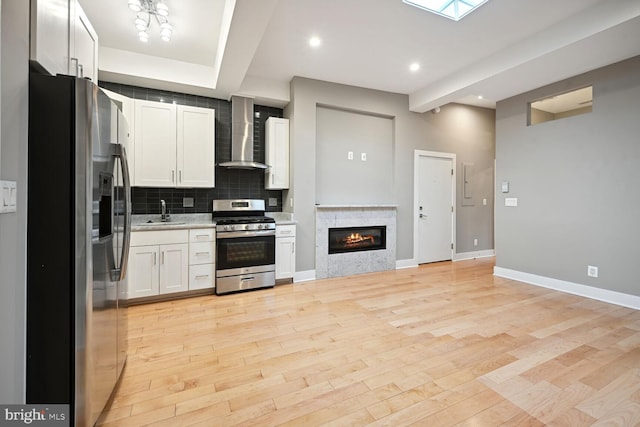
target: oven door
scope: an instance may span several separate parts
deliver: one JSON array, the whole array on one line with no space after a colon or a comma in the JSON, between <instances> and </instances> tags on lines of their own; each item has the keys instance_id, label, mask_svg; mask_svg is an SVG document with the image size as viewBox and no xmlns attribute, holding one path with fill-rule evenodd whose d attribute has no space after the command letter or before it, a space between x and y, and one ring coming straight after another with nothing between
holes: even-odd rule
<instances>
[{"instance_id":1,"label":"oven door","mask_svg":"<svg viewBox=\"0 0 640 427\"><path fill-rule=\"evenodd\" d=\"M216 250L216 268L218 277L268 271L275 271L275 230L260 231L245 231L223 232L217 233Z\"/></svg>"}]
</instances>

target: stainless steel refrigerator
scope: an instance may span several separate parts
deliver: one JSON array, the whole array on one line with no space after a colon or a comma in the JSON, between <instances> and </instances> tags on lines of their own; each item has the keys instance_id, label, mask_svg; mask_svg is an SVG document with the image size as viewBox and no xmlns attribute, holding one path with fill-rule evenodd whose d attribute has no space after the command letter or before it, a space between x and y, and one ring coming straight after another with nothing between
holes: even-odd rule
<instances>
[{"instance_id":1,"label":"stainless steel refrigerator","mask_svg":"<svg viewBox=\"0 0 640 427\"><path fill-rule=\"evenodd\" d=\"M127 332L125 299L120 297L126 293L125 279L130 235L130 188L125 146L128 140L127 122L113 102L91 81L67 76L48 76L31 71L29 86L27 289L27 329L26 394L27 404L70 404L71 426L93 426L108 400L121 374L126 360L126 338Z\"/></svg>"}]
</instances>

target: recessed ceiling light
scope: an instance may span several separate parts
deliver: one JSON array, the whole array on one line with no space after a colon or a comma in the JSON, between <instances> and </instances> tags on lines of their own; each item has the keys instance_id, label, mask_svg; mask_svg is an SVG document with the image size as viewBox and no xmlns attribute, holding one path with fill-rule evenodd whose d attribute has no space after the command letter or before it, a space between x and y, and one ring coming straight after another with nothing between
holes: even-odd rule
<instances>
[{"instance_id":1,"label":"recessed ceiling light","mask_svg":"<svg viewBox=\"0 0 640 427\"><path fill-rule=\"evenodd\" d=\"M482 95L478 95L477 97L479 100L484 98L483 97Z\"/></svg>"},{"instance_id":2,"label":"recessed ceiling light","mask_svg":"<svg viewBox=\"0 0 640 427\"><path fill-rule=\"evenodd\" d=\"M316 47L320 46L321 42L321 39L318 37L314 37L316 36L312 37L311 37L309 41L310 46L315 47Z\"/></svg>"},{"instance_id":3,"label":"recessed ceiling light","mask_svg":"<svg viewBox=\"0 0 640 427\"><path fill-rule=\"evenodd\" d=\"M418 63L412 63L409 67L410 71L415 72L419 70L420 68L420 64Z\"/></svg>"}]
</instances>

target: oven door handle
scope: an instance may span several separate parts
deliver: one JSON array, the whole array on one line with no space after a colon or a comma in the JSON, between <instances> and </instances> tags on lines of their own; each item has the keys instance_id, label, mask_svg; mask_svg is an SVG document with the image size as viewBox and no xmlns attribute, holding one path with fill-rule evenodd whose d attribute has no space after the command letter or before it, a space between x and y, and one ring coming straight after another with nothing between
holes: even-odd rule
<instances>
[{"instance_id":1,"label":"oven door handle","mask_svg":"<svg viewBox=\"0 0 640 427\"><path fill-rule=\"evenodd\" d=\"M216 237L218 240L223 239L237 238L246 237L256 237L271 236L275 236L275 230L248 230L246 231L241 231L219 232L216 233Z\"/></svg>"}]
</instances>

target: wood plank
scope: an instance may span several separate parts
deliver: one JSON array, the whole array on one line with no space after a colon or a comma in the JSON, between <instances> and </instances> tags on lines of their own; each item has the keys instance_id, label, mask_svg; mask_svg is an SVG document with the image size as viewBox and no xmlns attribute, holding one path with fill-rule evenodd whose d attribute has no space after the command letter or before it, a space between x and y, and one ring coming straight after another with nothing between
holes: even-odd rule
<instances>
[{"instance_id":1,"label":"wood plank","mask_svg":"<svg viewBox=\"0 0 640 427\"><path fill-rule=\"evenodd\" d=\"M209 295L137 306L129 308L129 355L124 375L111 403L98 422L105 426L152 426L395 425L520 426L629 425L640 423L636 414L640 413L640 312L493 276L493 258L452 263L446 262L400 270L278 286L272 289L221 296Z\"/></svg>"}]
</instances>

